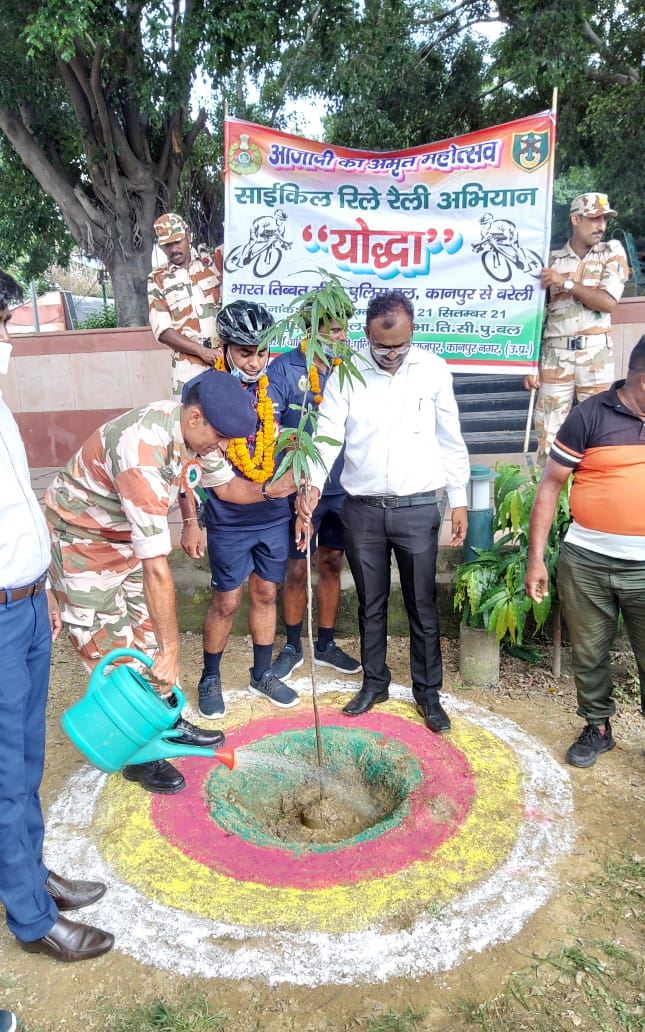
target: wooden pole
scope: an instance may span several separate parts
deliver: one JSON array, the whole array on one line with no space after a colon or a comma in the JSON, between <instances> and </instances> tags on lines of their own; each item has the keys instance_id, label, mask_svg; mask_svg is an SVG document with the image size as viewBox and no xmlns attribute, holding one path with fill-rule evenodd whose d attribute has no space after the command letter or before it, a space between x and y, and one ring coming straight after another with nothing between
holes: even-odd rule
<instances>
[{"instance_id":1,"label":"wooden pole","mask_svg":"<svg viewBox=\"0 0 645 1032\"><path fill-rule=\"evenodd\" d=\"M552 661L552 672L555 678L559 679L561 675L561 606L559 602L553 605L552 612L553 648Z\"/></svg>"},{"instance_id":2,"label":"wooden pole","mask_svg":"<svg viewBox=\"0 0 645 1032\"><path fill-rule=\"evenodd\" d=\"M322 772L323 760L321 730L317 696L317 688L315 672L315 658L313 632L313 599L311 569L311 535L310 530L307 536L306 562L307 566L307 616L308 640L314 715L318 767ZM309 489L310 483L308 479L305 486L305 495L309 503ZM322 781L321 783L321 799L322 797Z\"/></svg>"},{"instance_id":3,"label":"wooden pole","mask_svg":"<svg viewBox=\"0 0 645 1032\"><path fill-rule=\"evenodd\" d=\"M530 438L536 395L536 388L531 388L526 424L523 448L524 457L528 465L528 454Z\"/></svg>"}]
</instances>

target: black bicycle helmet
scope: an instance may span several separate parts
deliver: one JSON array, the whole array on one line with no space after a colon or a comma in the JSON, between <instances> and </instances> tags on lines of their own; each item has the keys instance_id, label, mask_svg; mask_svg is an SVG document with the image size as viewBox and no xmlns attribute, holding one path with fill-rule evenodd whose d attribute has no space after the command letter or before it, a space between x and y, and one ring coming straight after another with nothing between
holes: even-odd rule
<instances>
[{"instance_id":1,"label":"black bicycle helmet","mask_svg":"<svg viewBox=\"0 0 645 1032\"><path fill-rule=\"evenodd\" d=\"M261 344L266 333L274 324L274 319L267 309L263 306L254 302L245 300L237 300L223 307L217 315L217 334L221 343L225 346L230 344L252 346L256 347Z\"/></svg>"}]
</instances>

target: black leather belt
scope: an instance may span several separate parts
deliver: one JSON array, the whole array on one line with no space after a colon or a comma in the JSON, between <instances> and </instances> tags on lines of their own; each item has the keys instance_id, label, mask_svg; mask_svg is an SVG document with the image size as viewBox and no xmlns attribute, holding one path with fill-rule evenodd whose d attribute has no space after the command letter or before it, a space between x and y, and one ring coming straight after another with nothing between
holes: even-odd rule
<instances>
[{"instance_id":1,"label":"black leather belt","mask_svg":"<svg viewBox=\"0 0 645 1032\"><path fill-rule=\"evenodd\" d=\"M569 337L562 337L548 338L547 343L552 342L551 347L576 351L582 350L596 342L600 343L600 340L607 337L606 333L592 335L581 335ZM557 344L554 341L562 342Z\"/></svg>"},{"instance_id":2,"label":"black leather belt","mask_svg":"<svg viewBox=\"0 0 645 1032\"><path fill-rule=\"evenodd\" d=\"M426 492L403 496L386 495L376 496L351 496L353 500L366 505L382 508L397 508L432 504L436 504L438 500L436 492Z\"/></svg>"},{"instance_id":3,"label":"black leather belt","mask_svg":"<svg viewBox=\"0 0 645 1032\"><path fill-rule=\"evenodd\" d=\"M5 604L8 602L13 602L22 600L28 597L35 597L41 594L45 587L47 576L43 575L40 579L30 585L15 589L4 590L0 590L0 604Z\"/></svg>"}]
</instances>

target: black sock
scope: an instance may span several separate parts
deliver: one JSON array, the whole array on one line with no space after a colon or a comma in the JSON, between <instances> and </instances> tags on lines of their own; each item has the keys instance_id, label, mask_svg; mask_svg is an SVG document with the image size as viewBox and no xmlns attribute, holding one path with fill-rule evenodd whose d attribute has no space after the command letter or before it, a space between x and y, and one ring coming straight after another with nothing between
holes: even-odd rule
<instances>
[{"instance_id":1,"label":"black sock","mask_svg":"<svg viewBox=\"0 0 645 1032\"><path fill-rule=\"evenodd\" d=\"M212 653L205 651L203 653L204 664L203 677L211 676L220 674L220 664L223 653L224 652Z\"/></svg>"},{"instance_id":2,"label":"black sock","mask_svg":"<svg viewBox=\"0 0 645 1032\"><path fill-rule=\"evenodd\" d=\"M297 652L301 651L302 620L295 624L286 624L287 644L293 647Z\"/></svg>"},{"instance_id":3,"label":"black sock","mask_svg":"<svg viewBox=\"0 0 645 1032\"><path fill-rule=\"evenodd\" d=\"M334 627L328 628L323 628L319 626L318 629L318 639L316 645L317 651L325 651L334 638L335 629Z\"/></svg>"},{"instance_id":4,"label":"black sock","mask_svg":"<svg viewBox=\"0 0 645 1032\"><path fill-rule=\"evenodd\" d=\"M254 666L251 674L256 681L260 680L263 675L270 667L272 659L273 645L259 645L254 643L253 648Z\"/></svg>"}]
</instances>

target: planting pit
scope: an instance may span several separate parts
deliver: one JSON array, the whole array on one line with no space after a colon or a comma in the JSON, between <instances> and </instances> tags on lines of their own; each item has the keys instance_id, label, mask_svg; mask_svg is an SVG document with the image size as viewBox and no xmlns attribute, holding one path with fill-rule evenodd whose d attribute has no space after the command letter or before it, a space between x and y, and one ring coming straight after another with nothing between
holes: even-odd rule
<instances>
[{"instance_id":1,"label":"planting pit","mask_svg":"<svg viewBox=\"0 0 645 1032\"><path fill-rule=\"evenodd\" d=\"M207 788L212 817L221 828L261 845L273 844L296 852L313 844L352 842L357 839L371 837L399 824L403 818L410 792L420 781L419 763L408 750L394 742L386 742L383 735L357 728L323 727L323 770L317 767L314 729L285 731L242 748L236 754L236 766L230 774L215 768Z\"/></svg>"}]
</instances>

